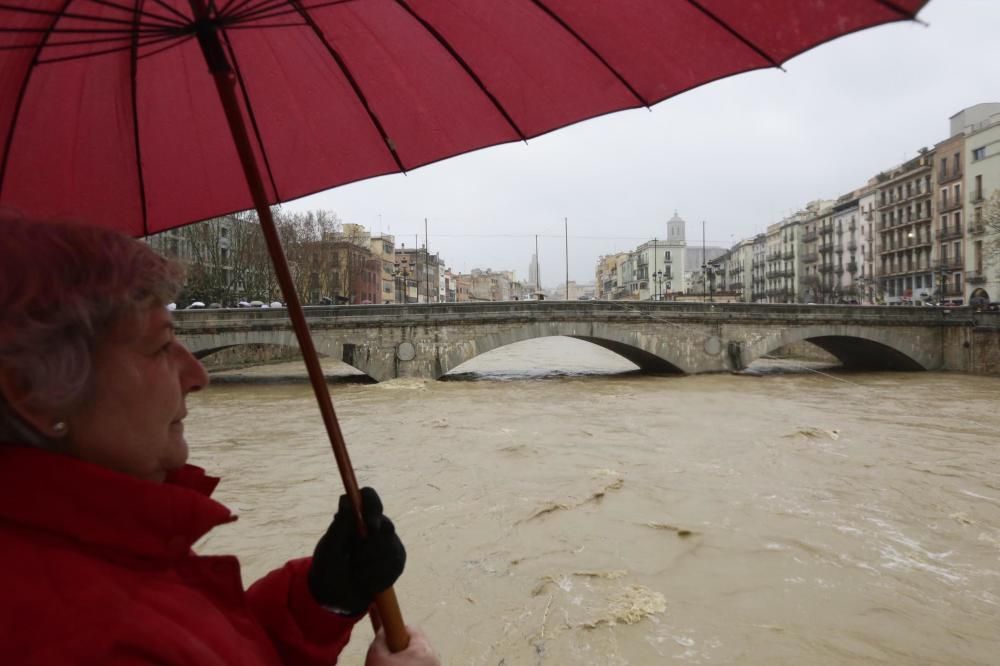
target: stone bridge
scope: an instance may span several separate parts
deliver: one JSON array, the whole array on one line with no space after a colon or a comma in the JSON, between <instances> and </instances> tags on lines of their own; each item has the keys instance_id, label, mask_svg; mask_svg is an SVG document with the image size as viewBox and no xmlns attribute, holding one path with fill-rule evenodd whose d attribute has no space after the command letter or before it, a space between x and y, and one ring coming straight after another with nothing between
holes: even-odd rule
<instances>
[{"instance_id":1,"label":"stone bridge","mask_svg":"<svg viewBox=\"0 0 1000 666\"><path fill-rule=\"evenodd\" d=\"M741 370L760 357L794 342L809 341L836 356L846 366L873 369L982 371L998 372L994 365L1000 357L1000 313L975 313L967 308L783 305L605 301L515 301L482 303L313 307L305 308L316 347L321 355L340 359L379 381L400 377L438 378L474 357L514 342L549 336L565 336L587 341L615 352L649 372L693 374ZM179 337L199 358L240 344L298 346L285 310L277 309L180 310L174 313Z\"/></svg>"}]
</instances>

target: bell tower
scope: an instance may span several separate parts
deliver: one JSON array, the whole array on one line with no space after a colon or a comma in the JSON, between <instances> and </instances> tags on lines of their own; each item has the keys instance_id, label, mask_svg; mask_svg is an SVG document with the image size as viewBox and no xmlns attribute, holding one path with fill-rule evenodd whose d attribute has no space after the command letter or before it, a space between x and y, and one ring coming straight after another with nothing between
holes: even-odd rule
<instances>
[{"instance_id":1,"label":"bell tower","mask_svg":"<svg viewBox=\"0 0 1000 666\"><path fill-rule=\"evenodd\" d=\"M673 216L667 223L668 228L667 241L671 243L676 243L683 244L685 241L685 232L686 222L678 215L676 209Z\"/></svg>"}]
</instances>

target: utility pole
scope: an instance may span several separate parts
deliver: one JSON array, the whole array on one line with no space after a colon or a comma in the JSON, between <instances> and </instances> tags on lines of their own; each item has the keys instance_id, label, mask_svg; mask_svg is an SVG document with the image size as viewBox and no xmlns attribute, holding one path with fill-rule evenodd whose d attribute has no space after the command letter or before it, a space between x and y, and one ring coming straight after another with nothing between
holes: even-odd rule
<instances>
[{"instance_id":1,"label":"utility pole","mask_svg":"<svg viewBox=\"0 0 1000 666\"><path fill-rule=\"evenodd\" d=\"M417 281L419 277L419 235L415 233L414 252L414 275L416 295L416 302L419 303L419 282ZM426 260L425 262L425 270L426 268Z\"/></svg>"},{"instance_id":2,"label":"utility pole","mask_svg":"<svg viewBox=\"0 0 1000 666\"><path fill-rule=\"evenodd\" d=\"M565 252L565 263L566 267L565 271L565 286L566 300L569 301L569 286L568 241L568 218L564 217Z\"/></svg>"},{"instance_id":3,"label":"utility pole","mask_svg":"<svg viewBox=\"0 0 1000 666\"><path fill-rule=\"evenodd\" d=\"M538 253L538 236L536 233L535 238L535 269L536 273L535 280L535 292L536 290L535 298L537 299L540 292L539 260Z\"/></svg>"},{"instance_id":4,"label":"utility pole","mask_svg":"<svg viewBox=\"0 0 1000 666\"><path fill-rule=\"evenodd\" d=\"M704 219L702 223L703 237L703 259L702 263L703 275L703 297L707 290L707 270L706 251L705 228L705 222Z\"/></svg>"},{"instance_id":5,"label":"utility pole","mask_svg":"<svg viewBox=\"0 0 1000 666\"><path fill-rule=\"evenodd\" d=\"M424 220L425 224L425 298L425 302L430 303L429 292L429 252L428 229L428 224L426 216Z\"/></svg>"},{"instance_id":6,"label":"utility pole","mask_svg":"<svg viewBox=\"0 0 1000 666\"><path fill-rule=\"evenodd\" d=\"M657 245L658 247L657 239L654 237L653 249L654 261L653 273L651 277L651 282L655 283L655 279L657 266ZM654 293L651 300L657 300L657 294Z\"/></svg>"}]
</instances>

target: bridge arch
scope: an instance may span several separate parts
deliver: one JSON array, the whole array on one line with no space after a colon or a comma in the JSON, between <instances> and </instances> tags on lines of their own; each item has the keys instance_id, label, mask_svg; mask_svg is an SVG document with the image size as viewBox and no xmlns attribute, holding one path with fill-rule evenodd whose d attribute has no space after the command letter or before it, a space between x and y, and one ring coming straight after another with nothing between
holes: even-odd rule
<instances>
[{"instance_id":1,"label":"bridge arch","mask_svg":"<svg viewBox=\"0 0 1000 666\"><path fill-rule=\"evenodd\" d=\"M621 327L600 327L569 322L527 322L519 325L507 326L496 332L472 337L466 340L447 346L447 350L438 360L435 378L439 378L473 358L508 345L534 339L557 336L568 337L588 342L609 350L636 364L642 372L665 374L688 374L685 364L667 337L642 335L635 331L626 330Z\"/></svg>"},{"instance_id":2,"label":"bridge arch","mask_svg":"<svg viewBox=\"0 0 1000 666\"><path fill-rule=\"evenodd\" d=\"M766 334L759 339L744 346L742 360L745 366L784 346L804 341L812 343L834 356L847 368L862 368L872 370L891 370L912 371L925 370L937 367L939 360L926 350L926 346L918 347L912 345L905 349L900 347L900 339L889 330L863 329L847 326L808 326L784 329Z\"/></svg>"},{"instance_id":3,"label":"bridge arch","mask_svg":"<svg viewBox=\"0 0 1000 666\"><path fill-rule=\"evenodd\" d=\"M259 346L278 347L288 349L299 349L298 341L292 332L279 330L242 330L207 334L181 335L185 346L197 359L202 359L218 352L240 346L254 345Z\"/></svg>"}]
</instances>

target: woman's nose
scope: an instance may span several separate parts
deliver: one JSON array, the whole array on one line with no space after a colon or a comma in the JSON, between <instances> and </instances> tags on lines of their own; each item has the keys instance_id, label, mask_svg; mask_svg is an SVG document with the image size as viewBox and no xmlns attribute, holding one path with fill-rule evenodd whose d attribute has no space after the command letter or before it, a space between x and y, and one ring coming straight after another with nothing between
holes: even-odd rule
<instances>
[{"instance_id":1,"label":"woman's nose","mask_svg":"<svg viewBox=\"0 0 1000 666\"><path fill-rule=\"evenodd\" d=\"M184 346L178 343L181 349L181 354L183 355L181 373L181 379L183 388L186 393L200 390L209 384L209 377L202 363Z\"/></svg>"}]
</instances>

